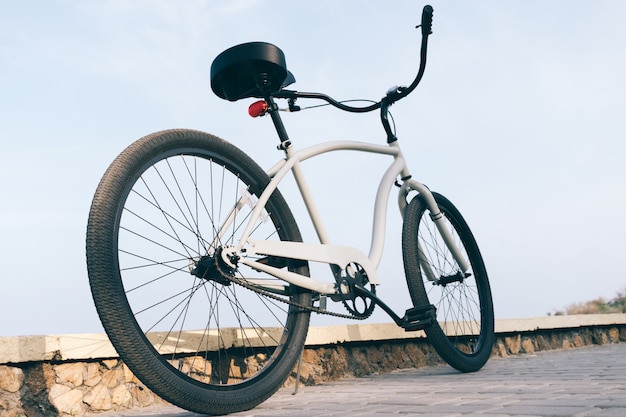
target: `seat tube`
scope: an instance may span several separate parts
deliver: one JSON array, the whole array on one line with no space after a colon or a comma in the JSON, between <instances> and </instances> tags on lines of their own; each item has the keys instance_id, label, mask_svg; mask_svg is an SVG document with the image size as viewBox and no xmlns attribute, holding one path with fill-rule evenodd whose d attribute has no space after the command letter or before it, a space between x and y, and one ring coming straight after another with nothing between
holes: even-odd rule
<instances>
[{"instance_id":1,"label":"seat tube","mask_svg":"<svg viewBox=\"0 0 626 417\"><path fill-rule=\"evenodd\" d=\"M331 240L322 220L319 212L314 202L311 191L305 179L299 162L295 162L292 168L292 172L297 185L306 207L308 213L317 235L320 243L326 244L330 244ZM290 149L285 150L289 158Z\"/></svg>"}]
</instances>

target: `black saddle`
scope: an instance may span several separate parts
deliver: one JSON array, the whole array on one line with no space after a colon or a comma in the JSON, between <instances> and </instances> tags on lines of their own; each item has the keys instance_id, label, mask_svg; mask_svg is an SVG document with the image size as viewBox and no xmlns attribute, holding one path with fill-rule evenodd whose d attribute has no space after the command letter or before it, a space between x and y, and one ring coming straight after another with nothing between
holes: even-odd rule
<instances>
[{"instance_id":1,"label":"black saddle","mask_svg":"<svg viewBox=\"0 0 626 417\"><path fill-rule=\"evenodd\" d=\"M295 82L295 77L287 70L284 53L279 48L272 44L263 42L253 42L242 44L229 48L216 57L211 66L211 88L218 97L231 101L236 101L240 99L251 97L263 98L276 93L286 86Z\"/></svg>"}]
</instances>

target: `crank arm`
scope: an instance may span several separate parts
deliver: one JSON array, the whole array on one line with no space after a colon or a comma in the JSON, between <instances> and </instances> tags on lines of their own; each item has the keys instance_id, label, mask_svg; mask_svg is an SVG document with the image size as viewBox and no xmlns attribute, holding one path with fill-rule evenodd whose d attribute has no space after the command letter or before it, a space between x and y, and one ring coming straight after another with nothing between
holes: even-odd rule
<instances>
[{"instance_id":1,"label":"crank arm","mask_svg":"<svg viewBox=\"0 0 626 417\"><path fill-rule=\"evenodd\" d=\"M358 284L354 286L354 288L357 295L367 298L383 309L393 320L399 327L401 327L407 331L413 331L422 330L432 324L435 319L435 307L432 305L424 307L415 307L407 310L403 318L399 316L385 303L375 294L364 287Z\"/></svg>"}]
</instances>

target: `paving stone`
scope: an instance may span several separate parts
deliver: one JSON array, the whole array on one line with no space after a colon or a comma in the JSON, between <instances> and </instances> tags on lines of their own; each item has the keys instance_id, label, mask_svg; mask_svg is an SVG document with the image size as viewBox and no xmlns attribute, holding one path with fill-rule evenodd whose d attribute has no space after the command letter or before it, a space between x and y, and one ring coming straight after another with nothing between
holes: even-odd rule
<instances>
[{"instance_id":1,"label":"paving stone","mask_svg":"<svg viewBox=\"0 0 626 417\"><path fill-rule=\"evenodd\" d=\"M545 416L601 417L626 416L626 343L621 343L557 351L541 352L520 357L494 358L479 372L464 375L445 366L407 370L371 377L346 380L310 387L301 387L297 395L292 395L293 388L281 390L269 400L252 410L230 415L236 417L372 417L437 416L528 417ZM99 414L100 417L136 417L141 416L170 417L201 417L175 407L160 406L120 413Z\"/></svg>"}]
</instances>

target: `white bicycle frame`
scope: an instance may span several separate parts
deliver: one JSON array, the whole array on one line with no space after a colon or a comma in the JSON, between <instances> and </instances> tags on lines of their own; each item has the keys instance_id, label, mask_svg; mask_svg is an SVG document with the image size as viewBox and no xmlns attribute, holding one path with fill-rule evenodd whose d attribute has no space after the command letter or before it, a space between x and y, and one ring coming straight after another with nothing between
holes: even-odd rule
<instances>
[{"instance_id":1,"label":"white bicycle frame","mask_svg":"<svg viewBox=\"0 0 626 417\"><path fill-rule=\"evenodd\" d=\"M398 199L399 208L402 215L408 203L407 196L412 191L416 191L424 197L436 226L463 274L469 270L469 265L441 220L442 216L432 194L426 186L410 178L409 171L397 141L386 146L354 141L331 141L322 143L297 151L291 145L285 150L286 158L280 161L267 171L271 180L258 199L238 244L224 249L221 254L224 261L236 268L231 259L237 258L237 262L268 274L292 284L325 295L337 294L341 289L334 283L321 282L312 277L305 276L283 269L255 261L253 255L274 256L336 265L345 271L350 264L358 264L363 268L371 284L381 284L377 271L382 258L386 225L388 199L392 188L397 178L409 178L401 184ZM373 227L369 254L366 255L356 248L333 245L326 230L300 166L301 162L319 155L340 150L347 150L389 155L393 157L393 161L382 177L377 191L373 219ZM290 171L293 175L320 243L255 240L249 238L255 225L263 214L264 207L274 191ZM243 196L232 210L217 236L212 247L217 247L219 240L249 196ZM421 267L428 279L435 282L438 278L427 263L423 261L423 253L419 247Z\"/></svg>"}]
</instances>

